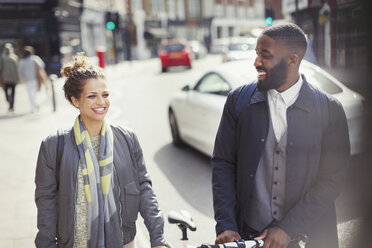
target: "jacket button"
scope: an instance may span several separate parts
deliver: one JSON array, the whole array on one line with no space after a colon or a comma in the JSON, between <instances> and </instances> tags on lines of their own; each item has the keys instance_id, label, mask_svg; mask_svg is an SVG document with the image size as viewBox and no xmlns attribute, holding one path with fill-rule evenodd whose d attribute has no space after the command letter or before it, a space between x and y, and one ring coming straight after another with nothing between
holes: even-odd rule
<instances>
[{"instance_id":1,"label":"jacket button","mask_svg":"<svg viewBox=\"0 0 372 248\"><path fill-rule=\"evenodd\" d=\"M264 142L266 140L263 138L262 137L261 142Z\"/></svg>"},{"instance_id":2,"label":"jacket button","mask_svg":"<svg viewBox=\"0 0 372 248\"><path fill-rule=\"evenodd\" d=\"M249 174L251 175L249 176L253 178L255 176L253 174Z\"/></svg>"},{"instance_id":3,"label":"jacket button","mask_svg":"<svg viewBox=\"0 0 372 248\"><path fill-rule=\"evenodd\" d=\"M289 143L290 146L293 146L293 142L291 140Z\"/></svg>"}]
</instances>

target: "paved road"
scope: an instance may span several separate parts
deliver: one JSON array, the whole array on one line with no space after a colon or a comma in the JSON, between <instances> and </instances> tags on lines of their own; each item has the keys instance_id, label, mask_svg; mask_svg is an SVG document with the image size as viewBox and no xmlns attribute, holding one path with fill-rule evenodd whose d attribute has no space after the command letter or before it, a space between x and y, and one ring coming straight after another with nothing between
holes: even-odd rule
<instances>
[{"instance_id":1,"label":"paved road","mask_svg":"<svg viewBox=\"0 0 372 248\"><path fill-rule=\"evenodd\" d=\"M214 227L211 188L211 170L208 158L190 148L177 148L172 145L167 116L167 108L170 97L184 85L195 81L204 70L219 63L220 57L210 56L202 60L195 62L192 70L177 68L167 73L160 73L160 65L157 59L129 62L109 67L107 73L110 84L112 106L108 116L111 122L121 124L132 128L138 136L143 149L145 158L161 208L166 215L170 210L186 209L192 214L198 229L195 233L189 233L190 244L198 245L204 242L214 242ZM44 104L39 113L31 114L24 85L17 86L16 112L13 116L6 113L3 95L0 95L0 155L1 159L0 174L0 207L0 247L32 247L36 228L36 210L33 199L34 191L34 173L37 154L41 140L60 127L70 127L78 112L64 100L61 89L62 81L56 81L58 111L53 114L50 102L44 97ZM371 171L366 156L360 156L352 159L353 166L345 192L337 201L341 247L345 248L354 247L354 237L370 237L362 233L361 227L368 227L365 223L368 219L359 217L367 210L366 200L370 194L371 184L368 176ZM181 233L176 226L165 223L166 237L175 247L179 248ZM139 248L149 247L147 233L139 218L137 242Z\"/></svg>"},{"instance_id":2,"label":"paved road","mask_svg":"<svg viewBox=\"0 0 372 248\"><path fill-rule=\"evenodd\" d=\"M220 62L219 58L211 57L194 63L194 69L190 71L180 68L173 69L168 73L160 73L160 67L157 60L148 62L145 66L143 72L126 77L125 80L115 79L115 92L120 92L121 96L114 96L113 105L120 106L121 114L116 113L116 121L124 124L135 130L142 145L148 169L154 182L154 187L158 196L161 207L165 215L172 210L187 209L194 218L198 228L197 233L190 233L190 243L199 244L206 242L213 242L214 231L211 191L211 169L207 158L191 149L181 149L174 147L171 143L170 131L168 125L168 104L171 96L187 83L195 82L202 71ZM167 239L178 247L181 233L177 226L166 224L165 228ZM144 228L140 226L140 232L145 233Z\"/></svg>"}]
</instances>

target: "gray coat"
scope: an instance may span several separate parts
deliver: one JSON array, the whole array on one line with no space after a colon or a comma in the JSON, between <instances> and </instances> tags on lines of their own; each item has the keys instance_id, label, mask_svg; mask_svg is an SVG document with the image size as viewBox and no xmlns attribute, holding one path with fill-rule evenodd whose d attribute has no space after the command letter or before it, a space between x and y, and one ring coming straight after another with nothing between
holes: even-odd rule
<instances>
[{"instance_id":1,"label":"gray coat","mask_svg":"<svg viewBox=\"0 0 372 248\"><path fill-rule=\"evenodd\" d=\"M75 209L77 194L77 175L79 163L79 157L72 129L65 134L65 141L63 154L60 167L60 178L59 191L57 187L55 172L57 145L57 135L51 135L42 142L39 153L37 164L35 181L36 185L35 200L38 210L37 224L39 231L35 240L36 247L73 247L74 240L75 214ZM152 189L151 181L145 167L142 151L137 138L135 134L130 130L112 126L114 138L114 180L116 183L114 186L115 195L119 198L122 207L120 216L122 221L123 245L129 243L134 239L136 232L135 222L137 217L139 211L143 218L150 235L151 246L157 246L165 244L163 233L164 222L154 193ZM55 243L58 238L58 245Z\"/></svg>"},{"instance_id":2,"label":"gray coat","mask_svg":"<svg viewBox=\"0 0 372 248\"><path fill-rule=\"evenodd\" d=\"M0 75L5 83L12 84L17 84L19 80L18 70L17 61L18 60L17 56L13 55L10 56L6 55L1 55L0 60Z\"/></svg>"}]
</instances>

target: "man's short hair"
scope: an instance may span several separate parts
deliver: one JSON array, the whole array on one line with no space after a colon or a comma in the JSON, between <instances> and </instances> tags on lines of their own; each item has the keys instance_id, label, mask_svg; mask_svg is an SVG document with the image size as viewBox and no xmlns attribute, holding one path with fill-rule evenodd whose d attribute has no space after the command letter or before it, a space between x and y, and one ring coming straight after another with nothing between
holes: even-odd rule
<instances>
[{"instance_id":1,"label":"man's short hair","mask_svg":"<svg viewBox=\"0 0 372 248\"><path fill-rule=\"evenodd\" d=\"M283 24L274 25L266 29L262 33L262 35L266 35L275 40L281 42L285 45L292 51L298 54L302 60L306 52L307 45L307 41L306 36L302 29L298 25L291 23L287 23Z\"/></svg>"},{"instance_id":2,"label":"man's short hair","mask_svg":"<svg viewBox=\"0 0 372 248\"><path fill-rule=\"evenodd\" d=\"M30 56L33 54L28 50L24 50L23 55L25 58Z\"/></svg>"}]
</instances>

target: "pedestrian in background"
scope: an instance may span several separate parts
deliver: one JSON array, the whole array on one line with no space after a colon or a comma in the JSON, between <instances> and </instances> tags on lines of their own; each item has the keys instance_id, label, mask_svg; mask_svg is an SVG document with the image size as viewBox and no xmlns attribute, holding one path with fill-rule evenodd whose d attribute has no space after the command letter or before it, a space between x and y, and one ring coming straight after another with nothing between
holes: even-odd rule
<instances>
[{"instance_id":1,"label":"pedestrian in background","mask_svg":"<svg viewBox=\"0 0 372 248\"><path fill-rule=\"evenodd\" d=\"M20 61L19 66L19 72L21 81L26 84L27 89L31 106L31 111L34 112L39 109L39 105L37 99L37 93L39 88L37 70L44 70L45 66L44 62L42 61L40 57L34 54L34 48L31 46L24 46L23 57Z\"/></svg>"},{"instance_id":2,"label":"pedestrian in background","mask_svg":"<svg viewBox=\"0 0 372 248\"><path fill-rule=\"evenodd\" d=\"M151 247L165 247L165 241L163 235L164 222L144 163L142 151L136 136L131 130L110 124L105 117L110 107L110 95L103 70L87 63L87 58L79 53L74 59L74 63L63 67L60 73L67 78L63 87L66 99L80 111L72 128L63 134L64 144L59 169L57 165L57 145L60 135L51 135L42 142L39 153L35 178L36 188L35 199L38 211L38 233L35 240L36 247L76 247L125 248L134 247L134 240L136 232L136 220L139 212L142 216L150 235Z\"/></svg>"},{"instance_id":3,"label":"pedestrian in background","mask_svg":"<svg viewBox=\"0 0 372 248\"><path fill-rule=\"evenodd\" d=\"M18 58L14 51L13 45L7 42L4 46L3 53L0 59L0 75L3 85L6 99L9 104L8 112L14 112L15 92L16 85L19 81L18 67L17 62L18 62Z\"/></svg>"},{"instance_id":4,"label":"pedestrian in background","mask_svg":"<svg viewBox=\"0 0 372 248\"><path fill-rule=\"evenodd\" d=\"M214 151L211 161L213 168L212 185L217 238L216 243L228 242L242 238L247 239L254 237L265 240L264 248L285 248L298 234L307 234L309 239L306 248L338 248L337 225L335 207L335 201L346 178L350 148L348 130L345 114L341 104L335 99L309 84L304 75L299 73L299 66L305 54L307 45L305 34L296 24L283 24L269 27L263 31L258 39L256 49L257 56L254 63L258 73L258 80L230 92L226 101L215 143ZM244 101L243 107L239 114L237 106Z\"/></svg>"}]
</instances>

